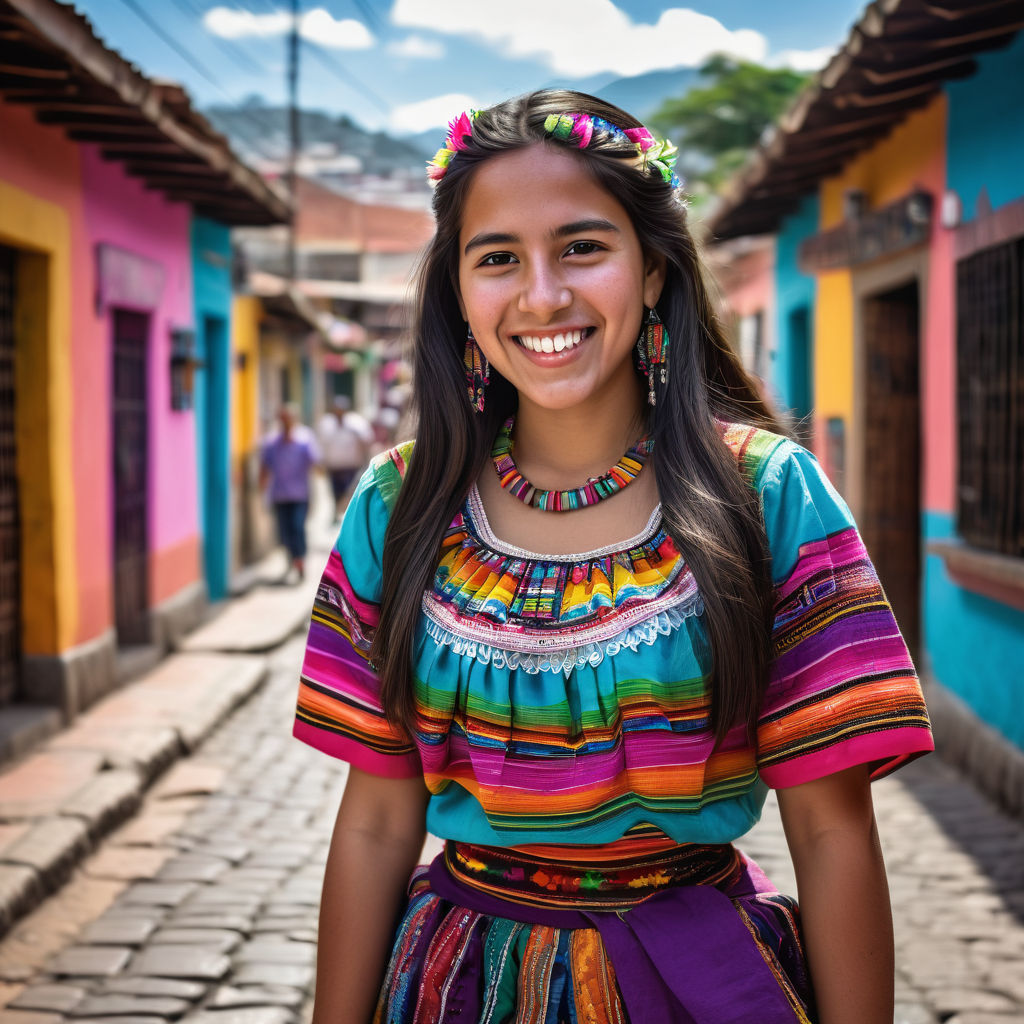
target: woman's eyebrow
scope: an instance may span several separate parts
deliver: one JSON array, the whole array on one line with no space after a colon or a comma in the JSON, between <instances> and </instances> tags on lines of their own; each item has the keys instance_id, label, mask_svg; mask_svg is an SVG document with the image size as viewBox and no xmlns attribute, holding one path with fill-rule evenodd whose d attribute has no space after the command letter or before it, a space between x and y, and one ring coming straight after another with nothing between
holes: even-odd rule
<instances>
[{"instance_id":1,"label":"woman's eyebrow","mask_svg":"<svg viewBox=\"0 0 1024 1024\"><path fill-rule=\"evenodd\" d=\"M520 242L519 236L512 234L496 232L482 233L475 236L466 244L464 251L467 255L471 249L493 245L508 244L514 244Z\"/></svg>"},{"instance_id":2,"label":"woman's eyebrow","mask_svg":"<svg viewBox=\"0 0 1024 1024\"><path fill-rule=\"evenodd\" d=\"M557 238L588 232L619 232L619 228L611 222L601 218L591 218L572 222L552 229L551 236ZM511 244L519 243L521 239L518 235L500 232L488 232L476 235L465 246L464 253L468 254L473 249L492 245Z\"/></svg>"},{"instance_id":3,"label":"woman's eyebrow","mask_svg":"<svg viewBox=\"0 0 1024 1024\"><path fill-rule=\"evenodd\" d=\"M600 218L592 218L577 221L560 226L552 231L553 237L564 237L570 235L595 231L604 232L619 232L619 228L611 222Z\"/></svg>"}]
</instances>

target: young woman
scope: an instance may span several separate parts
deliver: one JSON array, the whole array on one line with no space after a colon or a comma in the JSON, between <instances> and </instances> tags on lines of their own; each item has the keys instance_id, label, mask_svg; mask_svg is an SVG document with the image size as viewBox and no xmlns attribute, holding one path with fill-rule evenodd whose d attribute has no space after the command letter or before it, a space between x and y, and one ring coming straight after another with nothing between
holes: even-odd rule
<instances>
[{"instance_id":1,"label":"young woman","mask_svg":"<svg viewBox=\"0 0 1024 1024\"><path fill-rule=\"evenodd\" d=\"M932 746L923 700L907 651L847 510L810 454L787 439L723 338L704 288L667 142L657 142L631 116L588 95L549 89L460 117L432 166L437 231L421 270L415 331L416 439L376 459L357 487L318 591L300 689L296 736L352 764L325 871L314 1018L318 1024L448 1021L888 1024L892 1020L893 960L890 913L868 782ZM732 844L757 820L768 786L776 787L799 884L801 915ZM427 829L446 841L443 855L411 877Z\"/></svg>"}]
</instances>

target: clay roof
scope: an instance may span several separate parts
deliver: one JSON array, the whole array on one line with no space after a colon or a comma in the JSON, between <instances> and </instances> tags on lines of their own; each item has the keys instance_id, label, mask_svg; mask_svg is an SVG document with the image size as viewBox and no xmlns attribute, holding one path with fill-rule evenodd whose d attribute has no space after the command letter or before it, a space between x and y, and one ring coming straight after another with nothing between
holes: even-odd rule
<instances>
[{"instance_id":1,"label":"clay roof","mask_svg":"<svg viewBox=\"0 0 1024 1024\"><path fill-rule=\"evenodd\" d=\"M720 239L771 232L823 178L836 173L856 154L870 147L912 111L928 103L947 80L966 77L976 71L975 53L1006 45L1024 25L1024 0L878 0L868 5L843 46L768 133L745 167L726 185L721 204L708 221L711 235Z\"/></svg>"},{"instance_id":2,"label":"clay roof","mask_svg":"<svg viewBox=\"0 0 1024 1024\"><path fill-rule=\"evenodd\" d=\"M311 180L300 177L297 184L296 237L300 245L331 243L364 252L417 252L431 239L435 222L429 212L381 204L362 203Z\"/></svg>"},{"instance_id":3,"label":"clay roof","mask_svg":"<svg viewBox=\"0 0 1024 1024\"><path fill-rule=\"evenodd\" d=\"M0 0L0 99L32 107L39 122L59 126L73 140L98 144L105 157L123 163L128 173L138 177L173 200L189 203L199 213L228 224L265 225L288 220L289 203L254 170L238 160L226 140L193 107L180 85L153 81L99 40L88 20L70 6L53 0Z\"/></svg>"}]
</instances>

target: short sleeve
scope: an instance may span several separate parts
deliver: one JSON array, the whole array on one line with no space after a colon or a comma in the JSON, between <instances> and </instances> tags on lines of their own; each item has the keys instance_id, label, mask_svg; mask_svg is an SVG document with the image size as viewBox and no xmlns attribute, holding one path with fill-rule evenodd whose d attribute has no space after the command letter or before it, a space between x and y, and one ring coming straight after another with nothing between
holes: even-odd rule
<instances>
[{"instance_id":1,"label":"short sleeve","mask_svg":"<svg viewBox=\"0 0 1024 1024\"><path fill-rule=\"evenodd\" d=\"M772 661L758 725L758 769L763 780L772 788L783 788L816 779L859 764L870 764L872 779L885 775L910 759L934 749L924 699L912 661L876 573L848 509L810 452L786 440L772 453L759 484L771 557L775 598Z\"/></svg>"},{"instance_id":2,"label":"short sleeve","mask_svg":"<svg viewBox=\"0 0 1024 1024\"><path fill-rule=\"evenodd\" d=\"M302 669L293 734L297 738L364 771L385 777L410 778L423 774L416 746L405 734L389 725L381 708L379 679L368 660L374 631L378 625L382 572L382 554L388 514L371 466L362 476L345 512L340 532L318 586Z\"/></svg>"}]
</instances>

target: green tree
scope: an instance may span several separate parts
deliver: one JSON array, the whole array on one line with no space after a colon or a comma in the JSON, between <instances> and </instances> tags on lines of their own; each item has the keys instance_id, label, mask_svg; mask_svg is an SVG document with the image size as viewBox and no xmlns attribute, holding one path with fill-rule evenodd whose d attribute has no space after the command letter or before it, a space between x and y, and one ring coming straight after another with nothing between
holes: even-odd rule
<instances>
[{"instance_id":1,"label":"green tree","mask_svg":"<svg viewBox=\"0 0 1024 1024\"><path fill-rule=\"evenodd\" d=\"M700 69L702 84L679 98L666 100L651 119L655 128L674 141L680 149L679 166L688 183L688 190L698 195L718 186L742 165L749 151L758 141L766 128L776 120L809 79L809 75L786 69L772 69L724 55L710 57Z\"/></svg>"}]
</instances>

